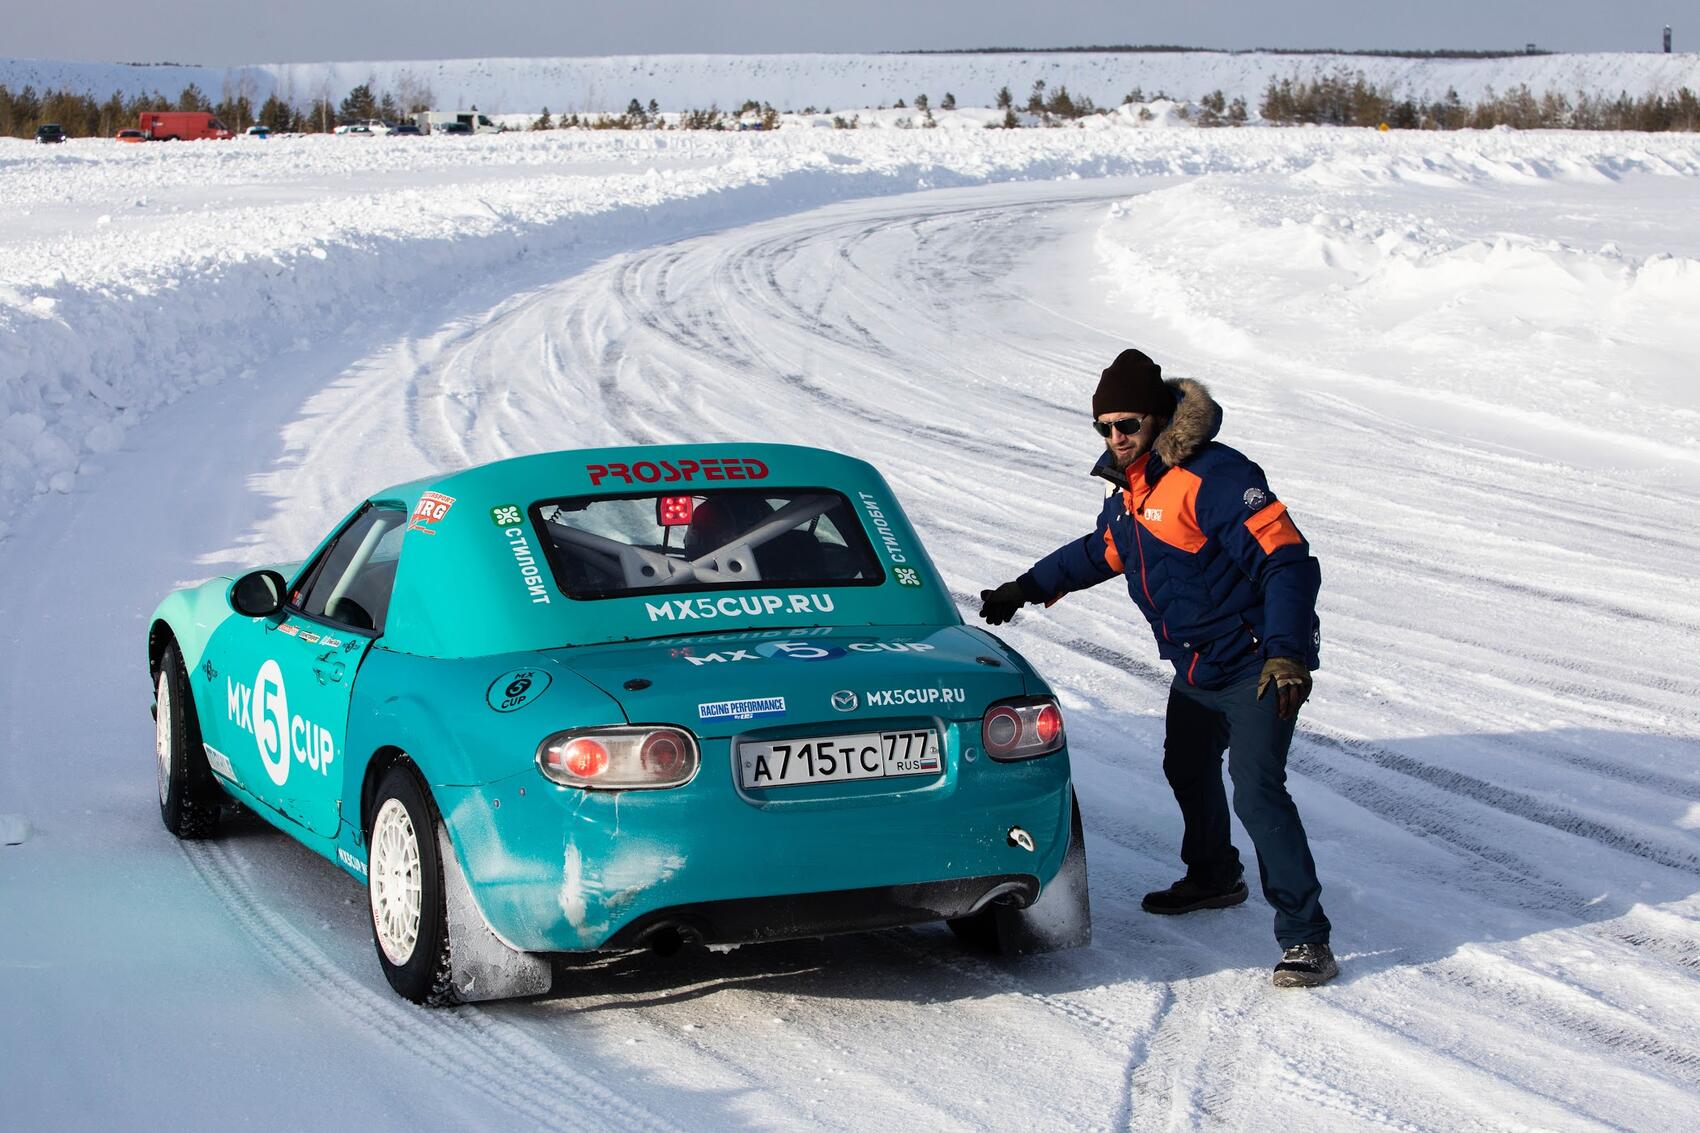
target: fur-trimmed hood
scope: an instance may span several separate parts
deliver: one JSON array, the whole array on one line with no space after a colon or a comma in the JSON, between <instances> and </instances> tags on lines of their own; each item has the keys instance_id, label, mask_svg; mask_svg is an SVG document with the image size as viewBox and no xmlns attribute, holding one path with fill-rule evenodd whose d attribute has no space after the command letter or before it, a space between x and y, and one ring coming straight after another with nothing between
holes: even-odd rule
<instances>
[{"instance_id":1,"label":"fur-trimmed hood","mask_svg":"<svg viewBox=\"0 0 1700 1133\"><path fill-rule=\"evenodd\" d=\"M1165 379L1165 383L1176 395L1176 407L1170 422L1157 437L1152 449L1155 459L1147 462L1146 474L1148 482L1153 482L1170 468L1180 465L1195 456L1218 434L1222 421L1222 410L1202 383L1190 378ZM1113 459L1107 451L1100 456L1093 473L1124 490L1128 487L1125 475L1113 467Z\"/></svg>"},{"instance_id":2,"label":"fur-trimmed hood","mask_svg":"<svg viewBox=\"0 0 1700 1133\"><path fill-rule=\"evenodd\" d=\"M1222 420L1222 411L1203 384L1192 378L1166 379L1165 384L1174 392L1177 400L1175 412L1169 424L1156 438L1153 447L1158 457L1169 467L1179 466L1195 455L1218 434Z\"/></svg>"}]
</instances>

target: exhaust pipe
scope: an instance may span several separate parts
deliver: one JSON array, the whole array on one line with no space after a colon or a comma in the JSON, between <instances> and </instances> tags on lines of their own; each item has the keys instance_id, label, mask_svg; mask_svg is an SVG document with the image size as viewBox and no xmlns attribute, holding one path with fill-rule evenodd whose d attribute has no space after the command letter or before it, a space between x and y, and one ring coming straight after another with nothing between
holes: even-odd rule
<instances>
[{"instance_id":1,"label":"exhaust pipe","mask_svg":"<svg viewBox=\"0 0 1700 1133\"><path fill-rule=\"evenodd\" d=\"M641 943L655 955L661 957L672 957L688 945L700 943L702 938L700 931L694 926L680 922L664 922L653 927L644 933Z\"/></svg>"}]
</instances>

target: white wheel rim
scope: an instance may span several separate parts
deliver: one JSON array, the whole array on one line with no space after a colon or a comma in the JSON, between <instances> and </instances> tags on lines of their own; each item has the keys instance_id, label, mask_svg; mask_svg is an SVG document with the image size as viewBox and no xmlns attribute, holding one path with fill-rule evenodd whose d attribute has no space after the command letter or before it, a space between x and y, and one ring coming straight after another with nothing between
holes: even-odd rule
<instances>
[{"instance_id":1,"label":"white wheel rim","mask_svg":"<svg viewBox=\"0 0 1700 1133\"><path fill-rule=\"evenodd\" d=\"M171 688L167 675L163 670L158 677L156 693L156 750L158 790L162 806L166 803L170 782L172 753Z\"/></svg>"},{"instance_id":2,"label":"white wheel rim","mask_svg":"<svg viewBox=\"0 0 1700 1133\"><path fill-rule=\"evenodd\" d=\"M418 837L406 807L394 797L385 800L374 822L369 863L369 892L374 928L381 948L392 964L399 966L409 962L417 943L421 917L421 870Z\"/></svg>"}]
</instances>

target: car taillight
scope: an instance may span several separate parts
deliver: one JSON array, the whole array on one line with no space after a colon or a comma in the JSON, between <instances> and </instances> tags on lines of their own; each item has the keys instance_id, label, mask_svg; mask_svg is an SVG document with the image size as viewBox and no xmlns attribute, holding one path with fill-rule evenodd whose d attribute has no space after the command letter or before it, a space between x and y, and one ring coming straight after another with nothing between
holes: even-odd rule
<instances>
[{"instance_id":1,"label":"car taillight","mask_svg":"<svg viewBox=\"0 0 1700 1133\"><path fill-rule=\"evenodd\" d=\"M694 776L700 763L696 741L685 729L662 726L622 726L566 731L549 736L539 746L536 759L540 771L552 781L565 786L601 790L659 789L681 786Z\"/></svg>"},{"instance_id":2,"label":"car taillight","mask_svg":"<svg viewBox=\"0 0 1700 1133\"><path fill-rule=\"evenodd\" d=\"M640 750L640 761L645 771L659 779L673 779L685 773L690 763L689 741L679 733L671 730L653 732L644 742Z\"/></svg>"},{"instance_id":3,"label":"car taillight","mask_svg":"<svg viewBox=\"0 0 1700 1133\"><path fill-rule=\"evenodd\" d=\"M569 774L575 777L585 779L593 778L607 769L609 758L608 750L600 743L591 739L579 738L571 741L560 751L560 766Z\"/></svg>"},{"instance_id":4,"label":"car taillight","mask_svg":"<svg viewBox=\"0 0 1700 1133\"><path fill-rule=\"evenodd\" d=\"M996 760L1019 760L1047 754L1061 749L1065 743L1062 714L1053 699L1039 698L994 704L985 714L982 721L982 740L987 754Z\"/></svg>"}]
</instances>

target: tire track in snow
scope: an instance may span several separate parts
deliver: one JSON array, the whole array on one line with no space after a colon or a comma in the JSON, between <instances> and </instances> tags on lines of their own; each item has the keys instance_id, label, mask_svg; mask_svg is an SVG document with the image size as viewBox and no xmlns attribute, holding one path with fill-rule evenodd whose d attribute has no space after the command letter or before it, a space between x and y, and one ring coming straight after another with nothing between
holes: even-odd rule
<instances>
[{"instance_id":1,"label":"tire track in snow","mask_svg":"<svg viewBox=\"0 0 1700 1133\"><path fill-rule=\"evenodd\" d=\"M680 374L696 380L706 398L740 419L744 430L788 422L765 411L777 391L807 398L806 427L833 441L832 424L864 441L889 437L906 447L867 453L892 470L927 476L940 450L974 469L996 469L1006 491L1050 481L1013 461L1007 437L938 428L972 402L959 393L943 414L915 411L916 390L943 361L962 360L930 349L939 336L905 334L904 317L937 317L916 279L864 271L855 254L909 227L908 238L924 243L931 237L915 228L934 221L886 216L816 224L798 237L708 242L707 267L686 244L625 257L614 292L625 301L609 311L609 273L601 267L551 293L547 303L577 302L603 319L598 328L579 326L555 363L570 394L587 371L595 376L594 390L570 410L620 439L667 439L652 424L671 410ZM1615 948L1643 950L1687 973L1692 949L1680 929L1631 911L1599 925L1602 908L1551 875L1551 867L1494 839L1492 815L1545 826L1582 844L1612 844L1646 863L1664 857L1692 876L1694 857L1675 847L1473 776L1461 775L1383 745L1354 748L1353 738L1307 727L1295 749L1294 770L1389 824L1425 838L1463 862L1460 872L1442 877L1481 903L1561 916ZM1159 1126L1168 1116L1143 1104L1147 1089L1177 1102L1199 1122L1234 1124L1241 1105L1236 1089L1249 1056L1228 1043L1220 1063L1194 1053L1212 1050L1213 1017L1184 979L1167 983L1168 1008L1147 1031L1123 1021L1127 1121ZM1658 1051L1634 1053L1638 1031L1608 1009L1569 1018L1546 1001L1566 1006L1563 984L1556 997L1525 991L1499 1007L1538 1030L1549 1023L1560 1051L1570 1040L1663 1065ZM466 447L473 460L506 454L490 447L562 447L562 436L513 420L493 405L494 426L472 417L480 431ZM1497 591L1517 611L1531 605L1562 607L1566 618L1604 624L1614 615L1562 583ZM1424 548L1377 543L1349 532L1330 532L1343 554L1372 571L1401 578ZM1169 672L1060 630L1046 636L1054 645L1163 688ZM1457 446L1435 443L1431 459L1409 472L1491 504L1493 495L1445 466L1457 463ZM938 525L978 550L1018 558L1024 550L976 517ZM1629 668L1619 668L1607 682L1625 709L1667 709L1687 686L1652 686L1667 699L1639 696ZM1566 696L1597 698L1599 690L1569 679L1573 671L1553 656L1542 673L1520 665L1518 677ZM1066 398L1000 386L1005 404L1031 410L1040 424L1072 417ZM1585 767L1655 791L1683 781L1577 754ZM1384 649L1421 626L1405 626L1396 604L1362 645ZM1428 1034L1411 1040L1424 1054L1466 1066L1483 1052L1460 1048L1455 1059L1444 1049L1445 1035ZM1105 821L1091 834L1149 857L1152 841ZM1461 571L1423 584L1456 597L1471 596L1484 572ZM1491 609L1486 629L1468 627L1474 648L1492 649L1498 636L1520 629ZM1024 994L1020 1001L1091 1034L1100 1030L1089 1018ZM1028 362L1037 373L1080 368L1078 359L1027 350ZM830 276L806 257L812 245L836 243ZM1420 642L1424 659L1447 665L1445 637ZM815 268L818 303L786 280ZM505 315L477 333L531 333ZM816 350L849 373L827 377L813 359ZM999 328L985 321L950 333L994 336ZM1674 633L1681 627L1656 618L1642 627ZM1368 990L1347 983L1335 990L1360 996ZM1413 522L1431 522L1435 513L1425 506ZM822 326L821 312L831 309L839 322ZM1299 1061L1306 1072L1328 1069L1312 1060ZM1100 881L1093 894L1121 895ZM1511 1079L1515 1087L1538 1095L1538 1087ZM1551 519L1568 518L1546 500ZM1270 1038L1262 1025L1240 1030ZM1317 997L1319 1016L1333 999ZM1590 1026L1609 1038L1587 1039ZM1435 969L1437 983L1453 974Z\"/></svg>"},{"instance_id":2,"label":"tire track in snow","mask_svg":"<svg viewBox=\"0 0 1700 1133\"><path fill-rule=\"evenodd\" d=\"M1436 837L1467 857L1485 862L1493 873L1513 881L1490 881L1481 894L1491 900L1503 900L1514 888L1518 895L1512 904L1586 918L1590 913L1587 899L1544 877L1541 870L1482 835L1475 821L1449 807L1435 813L1432 804L1417 803L1409 790L1394 787L1385 772L1413 779L1448 795L1691 873L1696 871L1696 858L1479 778L1450 771L1378 745L1308 729L1302 735L1294 770L1328 786L1357 804L1425 837ZM881 402L853 402L805 381L793 387L832 413L845 413L886 430L938 442ZM1073 639L1060 642L1073 651L1167 686L1168 672L1087 641ZM1155 1036L1145 1039L1146 1058L1167 1066L1185 1056ZM743 353L758 360L751 370L784 368L771 362L765 346L747 343ZM1575 600L1549 588L1524 586L1513 590L1523 598ZM1321 751L1371 765L1379 774L1352 773ZM742 274L771 286L780 278L770 267ZM1657 787L1657 778L1617 768L1620 777ZM974 457L997 456L985 446L956 446ZM1467 588L1474 578L1467 575L1452 581ZM759 249L744 249L740 254L756 259ZM859 239L870 238L873 228L861 231ZM1141 1108L1141 1120L1155 1115ZM754 302L747 290L739 298ZM1628 1039L1616 1040L1627 1049Z\"/></svg>"},{"instance_id":3,"label":"tire track in snow","mask_svg":"<svg viewBox=\"0 0 1700 1133\"><path fill-rule=\"evenodd\" d=\"M1295 771L1320 781L1374 812L1388 818L1412 805L1402 798L1394 803L1380 793L1379 783L1370 784L1375 794L1343 778L1336 769L1306 752L1305 747L1339 754L1428 784L1447 794L1469 800L1506 815L1539 824L1654 863L1700 877L1700 854L1681 852L1506 787L1429 763L1360 738L1348 737L1320 727L1301 723L1294 736L1299 743L1289 761ZM1149 681L1170 684L1169 675L1159 667L1099 643L1053 633L1047 628L1036 632L1073 651ZM1463 824L1450 820L1423 822L1419 830L1427 835L1452 831L1448 840L1459 846L1474 845L1470 852L1487 857L1484 839L1463 834ZM966 595L955 594L958 602L967 606ZM1507 854L1492 854L1497 858L1515 858ZM1527 877L1536 871L1522 869Z\"/></svg>"},{"instance_id":4,"label":"tire track in snow","mask_svg":"<svg viewBox=\"0 0 1700 1133\"><path fill-rule=\"evenodd\" d=\"M646 1130L655 1133L683 1133L681 1128L582 1073L514 1027L473 1006L434 1010L411 1005L384 991L375 991L354 979L286 918L266 905L244 877L239 853L217 841L179 843L190 864L254 943L289 977L353 1020L362 1031L389 1042L470 1090L514 1110L534 1127L555 1130Z\"/></svg>"}]
</instances>

